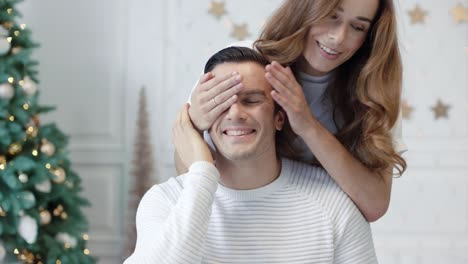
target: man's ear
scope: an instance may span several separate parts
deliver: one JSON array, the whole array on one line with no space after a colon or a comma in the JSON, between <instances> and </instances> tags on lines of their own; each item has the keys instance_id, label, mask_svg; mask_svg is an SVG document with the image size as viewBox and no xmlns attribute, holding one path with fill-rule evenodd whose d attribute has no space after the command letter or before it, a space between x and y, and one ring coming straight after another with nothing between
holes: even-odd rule
<instances>
[{"instance_id":1,"label":"man's ear","mask_svg":"<svg viewBox=\"0 0 468 264\"><path fill-rule=\"evenodd\" d=\"M283 110L279 110L275 115L274 119L275 125L276 130L281 131L283 127L285 122L286 116Z\"/></svg>"}]
</instances>

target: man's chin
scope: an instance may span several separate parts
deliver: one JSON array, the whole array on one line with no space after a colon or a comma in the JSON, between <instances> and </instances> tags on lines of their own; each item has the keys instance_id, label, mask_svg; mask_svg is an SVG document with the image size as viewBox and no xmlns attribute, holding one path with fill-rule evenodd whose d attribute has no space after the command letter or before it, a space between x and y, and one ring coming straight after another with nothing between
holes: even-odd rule
<instances>
[{"instance_id":1,"label":"man's chin","mask_svg":"<svg viewBox=\"0 0 468 264\"><path fill-rule=\"evenodd\" d=\"M241 161L245 160L250 159L254 156L254 152L250 151L233 151L232 149L227 151L225 151L218 149L219 154L223 156L221 157L226 160L235 161Z\"/></svg>"}]
</instances>

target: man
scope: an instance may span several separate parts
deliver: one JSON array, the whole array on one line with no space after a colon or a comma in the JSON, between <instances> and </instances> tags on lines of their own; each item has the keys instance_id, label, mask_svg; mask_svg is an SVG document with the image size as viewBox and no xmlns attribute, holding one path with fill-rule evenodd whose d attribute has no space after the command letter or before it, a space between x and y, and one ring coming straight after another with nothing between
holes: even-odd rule
<instances>
[{"instance_id":1,"label":"man","mask_svg":"<svg viewBox=\"0 0 468 264\"><path fill-rule=\"evenodd\" d=\"M231 46L213 55L207 63L205 72L211 71L217 76L238 72L243 78L243 89L237 96L237 101L215 121L209 132L216 150L213 155L199 133L192 125L188 115L188 104L181 110L173 130L176 151L184 164L191 164L188 173L151 188L142 199L137 214L137 244L134 254L126 260L125 264L175 263L377 263L369 225L352 202L322 169L279 157L275 137L277 133L281 134L286 122L285 113L275 105L270 93L272 89L265 77L264 67L268 62L252 49Z\"/></svg>"}]
</instances>

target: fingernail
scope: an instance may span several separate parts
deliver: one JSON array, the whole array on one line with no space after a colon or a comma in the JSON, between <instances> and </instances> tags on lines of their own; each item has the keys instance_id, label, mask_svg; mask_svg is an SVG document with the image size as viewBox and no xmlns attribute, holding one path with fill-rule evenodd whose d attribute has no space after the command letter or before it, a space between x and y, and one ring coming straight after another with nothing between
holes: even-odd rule
<instances>
[{"instance_id":1,"label":"fingernail","mask_svg":"<svg viewBox=\"0 0 468 264\"><path fill-rule=\"evenodd\" d=\"M233 76L237 74L239 73L237 72L233 72L232 71L231 76Z\"/></svg>"}]
</instances>

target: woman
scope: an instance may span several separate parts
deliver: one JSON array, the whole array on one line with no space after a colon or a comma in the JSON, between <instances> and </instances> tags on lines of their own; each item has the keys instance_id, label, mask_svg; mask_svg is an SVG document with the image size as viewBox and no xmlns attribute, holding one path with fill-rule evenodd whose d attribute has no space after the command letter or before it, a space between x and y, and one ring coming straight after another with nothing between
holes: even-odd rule
<instances>
[{"instance_id":1,"label":"woman","mask_svg":"<svg viewBox=\"0 0 468 264\"><path fill-rule=\"evenodd\" d=\"M393 172L395 167L400 175L406 170L406 161L399 155L406 150L398 134L390 131L398 129L402 74L402 68L396 34L396 20L392 0L287 0L270 18L254 46L273 63L266 66L265 76L274 89L271 96L285 111L292 129L300 138L293 143L301 160L321 165L356 204L368 221L372 222L384 215L389 205ZM242 88L242 77L235 73L228 76L215 76L211 73L204 74L192 93L189 113L193 123L201 131L209 128L217 117L236 101L236 95ZM184 165L175 156L179 173Z\"/></svg>"}]
</instances>

